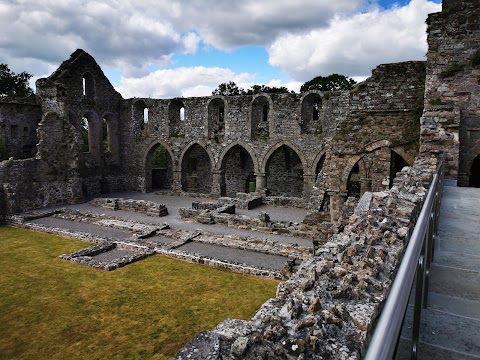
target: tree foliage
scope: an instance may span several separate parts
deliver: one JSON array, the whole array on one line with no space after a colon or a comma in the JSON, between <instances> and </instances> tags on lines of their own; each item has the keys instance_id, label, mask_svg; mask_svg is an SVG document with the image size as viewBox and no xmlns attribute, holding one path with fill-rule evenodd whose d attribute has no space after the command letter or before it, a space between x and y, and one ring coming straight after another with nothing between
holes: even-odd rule
<instances>
[{"instance_id":1,"label":"tree foliage","mask_svg":"<svg viewBox=\"0 0 480 360\"><path fill-rule=\"evenodd\" d=\"M247 95L251 95L261 93L289 93L290 91L285 87L284 86L280 87L272 87L265 85L253 85L250 89L245 92Z\"/></svg>"},{"instance_id":2,"label":"tree foliage","mask_svg":"<svg viewBox=\"0 0 480 360\"><path fill-rule=\"evenodd\" d=\"M250 89L246 90L240 87L238 87L236 83L232 81L220 84L212 93L212 95L234 96L237 95L252 95L260 93L286 93L290 92L285 86L280 87L272 87L265 85L253 85Z\"/></svg>"},{"instance_id":3,"label":"tree foliage","mask_svg":"<svg viewBox=\"0 0 480 360\"><path fill-rule=\"evenodd\" d=\"M243 88L239 88L235 82L231 81L227 83L223 83L217 86L217 87L212 93L212 95L217 95L230 96L241 95L245 94L245 92Z\"/></svg>"},{"instance_id":4,"label":"tree foliage","mask_svg":"<svg viewBox=\"0 0 480 360\"><path fill-rule=\"evenodd\" d=\"M32 94L33 92L28 83L32 76L32 75L26 72L22 72L17 74L10 70L7 64L2 63L0 66L0 97L26 97Z\"/></svg>"},{"instance_id":5,"label":"tree foliage","mask_svg":"<svg viewBox=\"0 0 480 360\"><path fill-rule=\"evenodd\" d=\"M338 74L332 74L326 77L318 76L309 81L305 82L300 88L300 92L305 92L311 90L329 91L342 90L350 90L356 82L351 78Z\"/></svg>"}]
</instances>

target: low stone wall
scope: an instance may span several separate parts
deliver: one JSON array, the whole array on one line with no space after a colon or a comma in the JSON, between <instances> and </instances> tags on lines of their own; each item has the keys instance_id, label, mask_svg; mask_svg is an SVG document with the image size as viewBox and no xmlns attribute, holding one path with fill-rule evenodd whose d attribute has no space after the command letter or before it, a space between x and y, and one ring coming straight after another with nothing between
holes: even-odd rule
<instances>
[{"instance_id":1,"label":"low stone wall","mask_svg":"<svg viewBox=\"0 0 480 360\"><path fill-rule=\"evenodd\" d=\"M144 213L150 216L156 216L160 217L168 215L168 211L166 206L162 204L155 203L150 201L142 200L138 200L118 198L95 198L89 203L95 206L104 208L112 210L123 210L127 211Z\"/></svg>"},{"instance_id":2,"label":"low stone wall","mask_svg":"<svg viewBox=\"0 0 480 360\"><path fill-rule=\"evenodd\" d=\"M219 207L215 206L207 207L207 210L200 210L203 206L199 205L199 210L182 208L178 209L181 218L193 220L203 224L220 224L228 226L234 226L240 229L247 229L270 233L278 234L315 240L322 242L338 231L338 226L329 222L316 223L312 222L308 224L300 223L302 224L283 221L270 221L266 213L260 213L258 217L251 217L243 215L237 215L218 211Z\"/></svg>"},{"instance_id":3,"label":"low stone wall","mask_svg":"<svg viewBox=\"0 0 480 360\"><path fill-rule=\"evenodd\" d=\"M429 185L438 165L437 157L424 154L422 158L417 159L412 167L404 167L390 190L373 194L369 210L362 215L352 215L342 232L333 236L331 240L317 251L317 256L303 262L299 270L286 281L279 285L277 297L266 302L249 321L227 320L213 330L200 333L176 355L175 359L195 359L214 358L248 359L267 358L284 359L313 358L336 359L360 359L364 352L374 323L384 303L403 253L407 236L414 227Z\"/></svg>"},{"instance_id":4,"label":"low stone wall","mask_svg":"<svg viewBox=\"0 0 480 360\"><path fill-rule=\"evenodd\" d=\"M281 273L271 270L252 267L244 264L229 262L198 255L176 250L160 249L156 249L156 253L162 255L179 259L193 263L210 266L211 267L227 269L235 272L274 279L283 279L284 277Z\"/></svg>"}]
</instances>

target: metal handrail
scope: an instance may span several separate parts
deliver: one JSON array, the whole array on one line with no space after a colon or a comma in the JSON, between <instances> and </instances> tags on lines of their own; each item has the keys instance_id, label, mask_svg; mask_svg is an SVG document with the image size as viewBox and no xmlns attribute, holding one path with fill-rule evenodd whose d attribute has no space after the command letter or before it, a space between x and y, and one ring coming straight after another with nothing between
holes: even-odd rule
<instances>
[{"instance_id":1,"label":"metal handrail","mask_svg":"<svg viewBox=\"0 0 480 360\"><path fill-rule=\"evenodd\" d=\"M434 176L423 206L414 229L409 239L407 247L379 319L365 355L364 360L382 360L392 359L395 354L408 303L410 293L413 285L414 278L416 275L416 292L414 310L414 319L412 329L412 349L411 358L416 359L420 325L421 308L426 306L426 298L428 289L429 269L432 260L434 247L434 239L437 227L440 200L443 183L443 161L441 161L437 172Z\"/></svg>"}]
</instances>

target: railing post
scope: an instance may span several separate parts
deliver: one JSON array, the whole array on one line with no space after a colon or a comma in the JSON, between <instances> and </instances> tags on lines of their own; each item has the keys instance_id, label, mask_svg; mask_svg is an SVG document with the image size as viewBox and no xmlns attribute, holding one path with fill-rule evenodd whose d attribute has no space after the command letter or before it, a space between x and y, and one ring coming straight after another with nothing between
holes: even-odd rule
<instances>
[{"instance_id":1,"label":"railing post","mask_svg":"<svg viewBox=\"0 0 480 360\"><path fill-rule=\"evenodd\" d=\"M416 274L416 284L415 295L414 312L412 328L412 341L411 360L417 360L417 355L418 345L420 336L421 316L422 305L424 285L424 272L425 268L424 257L422 254L418 260Z\"/></svg>"}]
</instances>

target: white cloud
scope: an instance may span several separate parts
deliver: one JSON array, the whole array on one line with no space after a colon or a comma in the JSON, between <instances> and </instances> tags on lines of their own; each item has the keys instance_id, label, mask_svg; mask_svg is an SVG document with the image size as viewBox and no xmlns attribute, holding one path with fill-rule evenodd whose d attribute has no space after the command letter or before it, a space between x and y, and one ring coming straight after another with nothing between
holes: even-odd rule
<instances>
[{"instance_id":1,"label":"white cloud","mask_svg":"<svg viewBox=\"0 0 480 360\"><path fill-rule=\"evenodd\" d=\"M124 98L139 97L149 97L163 99L178 97L205 96L211 95L211 93L219 84L230 81L233 81L239 84L253 79L254 75L246 73L238 74L233 73L230 69L218 68L196 67L181 67L183 68L157 70L142 78L121 78L121 85L116 89L121 93Z\"/></svg>"},{"instance_id":2,"label":"white cloud","mask_svg":"<svg viewBox=\"0 0 480 360\"><path fill-rule=\"evenodd\" d=\"M269 48L269 63L280 68L294 78L308 80L318 75L328 75L332 73L340 73L350 76L360 77L369 75L371 69L380 63L384 63L424 59L427 48L425 19L428 13L436 12L441 9L441 5L424 0L412 0L407 6L394 8L387 11L381 11L376 7L372 8L370 12L363 13L348 17L344 16L335 16L331 21L328 28L311 30L303 34L291 34L278 38Z\"/></svg>"},{"instance_id":3,"label":"white cloud","mask_svg":"<svg viewBox=\"0 0 480 360\"><path fill-rule=\"evenodd\" d=\"M194 54L197 52L199 43L201 39L196 33L192 32L190 32L183 37L183 42L185 50L184 49L184 54Z\"/></svg>"}]
</instances>

